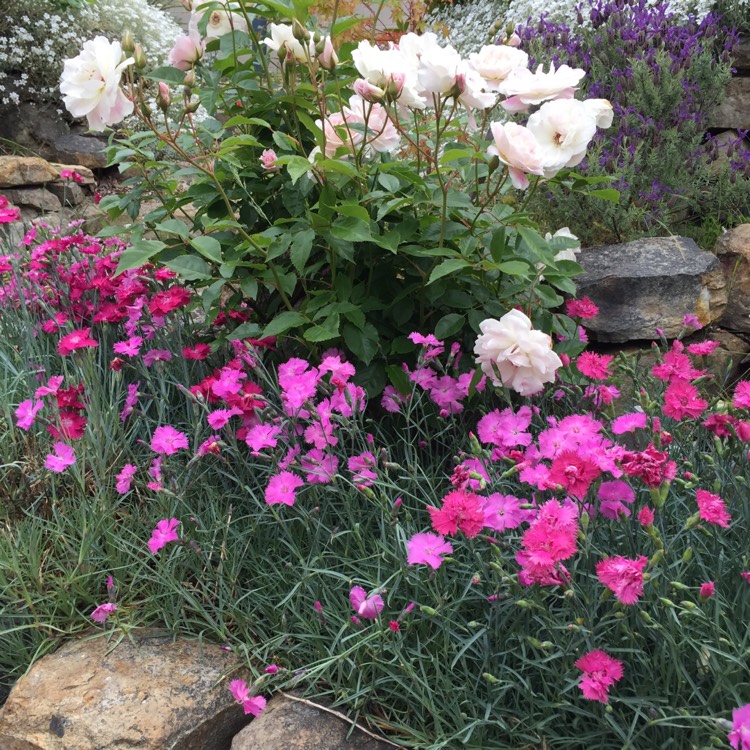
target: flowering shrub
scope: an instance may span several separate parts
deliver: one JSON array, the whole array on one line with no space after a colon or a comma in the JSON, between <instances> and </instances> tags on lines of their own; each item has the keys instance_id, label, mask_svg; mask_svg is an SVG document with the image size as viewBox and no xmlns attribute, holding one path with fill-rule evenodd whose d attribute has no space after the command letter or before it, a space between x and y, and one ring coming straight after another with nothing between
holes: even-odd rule
<instances>
[{"instance_id":1,"label":"flowering shrub","mask_svg":"<svg viewBox=\"0 0 750 750\"><path fill-rule=\"evenodd\" d=\"M566 69L520 74L528 56L509 45L499 53L493 45L468 60L432 35L405 34L385 50L366 41L337 49L338 34L355 20L343 19L325 36L303 15L289 23L270 23L262 39L242 5L209 7L202 21L191 20L191 34L177 42L170 58L174 67L155 70L150 77L158 85L160 108L179 106L182 111L173 128L141 102L142 71L136 63L125 67L122 84L138 115L153 129L153 138L136 137L112 150L115 161L150 170L149 180L131 179L127 194L102 201L113 213L128 211L135 219L140 199L155 187L163 206L145 218L119 268L133 269L147 260L164 263L204 289L209 315L217 315L219 301L253 307L243 332L256 337L281 336L297 340L298 352L342 345L357 359L357 381L374 394L382 391L398 357L411 349L407 336L415 330L435 330L440 337L462 333L467 348L480 321L520 305L542 329L570 330L572 323L549 314L574 288L570 277L579 269L565 252L577 243L560 233L546 241L510 192L512 184L522 188L564 178L565 170L578 164L596 130L612 123L607 101L582 102L572 97L583 72ZM528 115L527 125L516 124L511 144L503 123L491 123L491 109L499 99ZM180 195L173 163L158 162L153 149L166 143L190 166L178 169L192 178L192 185ZM201 103L210 114L209 120L197 124L192 114ZM587 192L594 183L578 180L576 187ZM64 77L65 88L82 84ZM193 221L180 212L191 205ZM485 138L492 124L493 144ZM143 241L145 228L155 235Z\"/></svg>"},{"instance_id":2,"label":"flowering shrub","mask_svg":"<svg viewBox=\"0 0 750 750\"><path fill-rule=\"evenodd\" d=\"M406 746L492 748L527 745L647 748L747 741L749 576L747 492L750 383L742 381L720 400L704 391L709 344L674 342L644 377L623 357L566 355L554 382L532 397L495 390L473 372L474 358L428 332L413 332L417 364L401 367L400 386L373 403L353 381L357 368L338 350L307 360L271 350L272 342L246 339L205 347L229 318L201 319L202 299L183 288L170 270L144 266L115 275L127 247L115 239L48 235L41 230L1 257L0 355L4 379L1 482L24 515L0 530L0 665L15 673L66 635L96 624L103 629L155 625L212 638L230 648L255 676L252 683L227 676L227 689L246 713L257 715L275 689L297 688L334 698ZM635 400L625 402L617 387L633 377ZM570 313L597 314L589 301L570 303ZM71 463L45 468L48 457Z\"/></svg>"},{"instance_id":3,"label":"flowering shrub","mask_svg":"<svg viewBox=\"0 0 750 750\"><path fill-rule=\"evenodd\" d=\"M596 135L590 152L577 168L581 174L613 177L612 186L621 193L618 205L577 197L556 186L539 194L539 206L543 205L553 229L556 221L563 221L587 244L605 241L623 241L642 234L689 233L700 237L700 226L735 223L750 214L750 152L742 137L721 148L712 136L704 144L704 135L710 126L712 113L721 102L731 69L731 52L737 36L725 29L715 14L709 14L699 24L694 21L684 22L671 13L671 5L613 0L585 5L589 26L573 29L568 23L546 20L529 22L517 30L534 65L540 63L566 64L584 69L588 74L580 86L590 97L605 96L611 100L615 113L616 132L608 132L606 140ZM716 235L706 237L709 246Z\"/></svg>"},{"instance_id":4,"label":"flowering shrub","mask_svg":"<svg viewBox=\"0 0 750 750\"><path fill-rule=\"evenodd\" d=\"M119 39L127 29L138 33L144 45L148 48L152 64L163 63L180 30L170 15L149 4L148 0L94 0L67 5L48 0L9 0L3 7L4 12L0 20L0 103L7 106L30 100L46 102L59 100L58 85L64 59L75 55L83 40L100 34L112 40Z\"/></svg>"}]
</instances>

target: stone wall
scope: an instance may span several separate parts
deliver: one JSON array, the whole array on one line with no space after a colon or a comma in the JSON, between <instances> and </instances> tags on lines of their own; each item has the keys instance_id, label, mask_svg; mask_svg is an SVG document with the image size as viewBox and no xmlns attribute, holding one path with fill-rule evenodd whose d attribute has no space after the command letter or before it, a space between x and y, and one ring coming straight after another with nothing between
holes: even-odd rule
<instances>
[{"instance_id":1,"label":"stone wall","mask_svg":"<svg viewBox=\"0 0 750 750\"><path fill-rule=\"evenodd\" d=\"M742 35L739 45L735 49L734 59L735 75L728 87L726 100L712 117L712 127L717 129L750 130L750 35Z\"/></svg>"}]
</instances>

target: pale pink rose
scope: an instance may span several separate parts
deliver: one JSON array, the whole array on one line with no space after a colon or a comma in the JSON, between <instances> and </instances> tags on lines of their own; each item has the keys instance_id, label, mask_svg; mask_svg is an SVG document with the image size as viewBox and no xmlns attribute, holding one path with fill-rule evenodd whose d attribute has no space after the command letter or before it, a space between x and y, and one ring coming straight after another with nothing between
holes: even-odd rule
<instances>
[{"instance_id":1,"label":"pale pink rose","mask_svg":"<svg viewBox=\"0 0 750 750\"><path fill-rule=\"evenodd\" d=\"M75 117L86 117L91 130L100 131L109 125L117 124L134 111L134 106L119 86L124 70L134 62L133 57L124 59L120 42L111 42L101 35L91 40L84 42L82 50L77 57L65 60L60 83L60 90L63 95L63 100L69 112Z\"/></svg>"},{"instance_id":2,"label":"pale pink rose","mask_svg":"<svg viewBox=\"0 0 750 750\"><path fill-rule=\"evenodd\" d=\"M263 169L270 172L274 172L279 171L280 167L276 162L277 162L278 157L275 151L271 149L266 149L261 153L260 161Z\"/></svg>"},{"instance_id":3,"label":"pale pink rose","mask_svg":"<svg viewBox=\"0 0 750 750\"><path fill-rule=\"evenodd\" d=\"M360 146L365 134L360 130L353 130L346 126L354 121L363 124L363 120L358 120L354 117L348 118L343 111L330 114L324 121L317 120L316 125L324 131L325 143L324 153L327 158L334 158L342 147L352 154Z\"/></svg>"},{"instance_id":4,"label":"pale pink rose","mask_svg":"<svg viewBox=\"0 0 750 750\"><path fill-rule=\"evenodd\" d=\"M367 132L365 140L367 147L379 153L392 151L399 146L400 138L399 134L384 107L376 103L370 103L358 96L351 96L349 102L349 107L344 110L349 121L360 121L367 124Z\"/></svg>"},{"instance_id":5,"label":"pale pink rose","mask_svg":"<svg viewBox=\"0 0 750 750\"><path fill-rule=\"evenodd\" d=\"M363 79L373 87L370 97L355 88L357 94L370 101L377 100L375 89L383 92L383 96L398 103L400 107L406 108L423 109L427 101L420 95L417 72L418 62L415 58L407 58L400 49L395 48L383 50L363 39L352 53L352 60Z\"/></svg>"},{"instance_id":6,"label":"pale pink rose","mask_svg":"<svg viewBox=\"0 0 750 750\"><path fill-rule=\"evenodd\" d=\"M204 40L208 42L230 33L235 30L242 31L248 34L248 26L244 17L240 14L218 9L206 10L200 9L210 4L204 1L192 12L188 27L188 35L200 38L200 25L207 13L208 17L206 24L206 31Z\"/></svg>"},{"instance_id":7,"label":"pale pink rose","mask_svg":"<svg viewBox=\"0 0 750 750\"><path fill-rule=\"evenodd\" d=\"M356 79L353 85L354 92L364 100L373 103L382 101L385 97L385 91L377 86L374 85L365 79Z\"/></svg>"},{"instance_id":8,"label":"pale pink rose","mask_svg":"<svg viewBox=\"0 0 750 750\"><path fill-rule=\"evenodd\" d=\"M544 383L554 382L556 370L563 364L552 348L552 341L549 335L537 330L533 330L531 322L525 314L518 310L512 309L499 320L489 319L480 322L481 335L477 338L474 349L477 363L494 384L511 388L526 397L544 389Z\"/></svg>"},{"instance_id":9,"label":"pale pink rose","mask_svg":"<svg viewBox=\"0 0 750 750\"><path fill-rule=\"evenodd\" d=\"M478 53L473 53L469 56L470 64L484 79L488 90L497 91L499 86L515 68L528 68L528 54L512 46L504 45L484 45Z\"/></svg>"},{"instance_id":10,"label":"pale pink rose","mask_svg":"<svg viewBox=\"0 0 750 750\"><path fill-rule=\"evenodd\" d=\"M560 99L547 102L529 117L527 127L534 135L544 151L544 164L545 176L552 177L561 169L578 165L584 158L588 145L596 133L598 121L606 121L603 108L591 107L580 101L572 99Z\"/></svg>"},{"instance_id":11,"label":"pale pink rose","mask_svg":"<svg viewBox=\"0 0 750 750\"><path fill-rule=\"evenodd\" d=\"M512 184L519 189L526 189L529 185L528 174L544 175L544 151L534 135L528 128L511 122L502 123L494 122L490 126L494 142L488 149L488 153L497 155L501 162L508 166Z\"/></svg>"},{"instance_id":12,"label":"pale pink rose","mask_svg":"<svg viewBox=\"0 0 750 750\"><path fill-rule=\"evenodd\" d=\"M170 51L167 58L170 65L180 70L189 71L202 56L204 51L204 45L197 33L191 32L190 34L180 37Z\"/></svg>"},{"instance_id":13,"label":"pale pink rose","mask_svg":"<svg viewBox=\"0 0 750 750\"><path fill-rule=\"evenodd\" d=\"M312 38L304 44L294 37L292 25L271 23L268 27L271 36L261 41L270 49L284 55L284 61L293 59L300 63L308 63L315 58L314 44Z\"/></svg>"},{"instance_id":14,"label":"pale pink rose","mask_svg":"<svg viewBox=\"0 0 750 750\"><path fill-rule=\"evenodd\" d=\"M536 105L548 100L572 98L579 83L585 74L584 70L571 68L565 64L556 69L552 63L548 72L543 72L541 64L534 73L526 68L514 68L498 86L497 91L507 97L502 106L509 112L520 112L527 111L531 105Z\"/></svg>"}]
</instances>

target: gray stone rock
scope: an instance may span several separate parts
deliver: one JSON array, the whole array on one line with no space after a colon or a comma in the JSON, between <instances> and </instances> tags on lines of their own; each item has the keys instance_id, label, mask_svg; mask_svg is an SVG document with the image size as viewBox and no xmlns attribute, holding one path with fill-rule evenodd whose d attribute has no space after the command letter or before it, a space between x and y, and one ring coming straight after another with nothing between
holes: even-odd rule
<instances>
[{"instance_id":1,"label":"gray stone rock","mask_svg":"<svg viewBox=\"0 0 750 750\"><path fill-rule=\"evenodd\" d=\"M740 36L739 42L735 47L733 53L733 64L737 69L746 70L750 69L750 35L744 34Z\"/></svg>"},{"instance_id":2,"label":"gray stone rock","mask_svg":"<svg viewBox=\"0 0 750 750\"><path fill-rule=\"evenodd\" d=\"M728 84L725 99L712 115L710 119L711 127L718 128L750 129L750 77L735 77Z\"/></svg>"},{"instance_id":3,"label":"gray stone rock","mask_svg":"<svg viewBox=\"0 0 750 750\"><path fill-rule=\"evenodd\" d=\"M63 203L67 206L76 206L82 203L86 198L86 194L79 184L71 181L64 181L66 182L49 183L46 190L55 195L61 204Z\"/></svg>"},{"instance_id":4,"label":"gray stone rock","mask_svg":"<svg viewBox=\"0 0 750 750\"><path fill-rule=\"evenodd\" d=\"M58 161L63 164L74 165L81 165L93 169L100 169L105 167L107 163L104 143L97 138L93 137L76 135L65 135L56 139L54 144Z\"/></svg>"},{"instance_id":5,"label":"gray stone rock","mask_svg":"<svg viewBox=\"0 0 750 750\"><path fill-rule=\"evenodd\" d=\"M682 331L682 318L687 313L696 314L704 326L716 320L723 314L726 303L726 284L719 268L719 260L711 253L701 251L691 238L673 237L669 238L647 238L621 244L584 249L577 259L585 272L576 279L579 296L588 296L600 309L599 316L586 322L587 328L598 341L618 343L642 339L658 339L656 329L660 328L669 339L675 337Z\"/></svg>"},{"instance_id":6,"label":"gray stone rock","mask_svg":"<svg viewBox=\"0 0 750 750\"><path fill-rule=\"evenodd\" d=\"M14 204L21 207L30 207L43 212L58 211L62 205L61 201L53 192L46 188L40 187L25 187L23 188L6 189L5 193L6 197Z\"/></svg>"},{"instance_id":7,"label":"gray stone rock","mask_svg":"<svg viewBox=\"0 0 750 750\"><path fill-rule=\"evenodd\" d=\"M0 749L5 750L111 750L117 748L134 748L138 750L228 750L232 737L248 722L241 709L235 704L222 678L233 666L233 657L216 646L195 641L173 641L171 636L151 631L132 631L117 644L107 637L96 637L67 643L53 654L43 657L13 688L0 718Z\"/></svg>"},{"instance_id":8,"label":"gray stone rock","mask_svg":"<svg viewBox=\"0 0 750 750\"><path fill-rule=\"evenodd\" d=\"M724 233L718 240L714 248L714 253L718 256L723 273L727 280L728 299L726 309L718 323L723 327L735 331L750 332L750 224L742 224Z\"/></svg>"},{"instance_id":9,"label":"gray stone rock","mask_svg":"<svg viewBox=\"0 0 750 750\"><path fill-rule=\"evenodd\" d=\"M282 696L278 696L270 700L265 710L232 740L231 750L391 750L393 745L376 739L355 728L347 740L351 725L339 718L319 708Z\"/></svg>"},{"instance_id":10,"label":"gray stone rock","mask_svg":"<svg viewBox=\"0 0 750 750\"><path fill-rule=\"evenodd\" d=\"M63 116L57 110L60 103L50 104L42 104L34 102L22 102L16 107L11 106L4 109L3 115L0 119L0 137L14 142L28 148L33 152L47 159L55 154L52 145L57 138L68 133L70 129Z\"/></svg>"},{"instance_id":11,"label":"gray stone rock","mask_svg":"<svg viewBox=\"0 0 750 750\"><path fill-rule=\"evenodd\" d=\"M46 161L39 157L5 156L0 156L0 188L4 188L31 185L41 185L58 179L59 173Z\"/></svg>"},{"instance_id":12,"label":"gray stone rock","mask_svg":"<svg viewBox=\"0 0 750 750\"><path fill-rule=\"evenodd\" d=\"M83 185L93 185L97 182L93 172L89 168L82 165L70 164L62 164L51 162L50 165L57 171L58 177L63 170L71 170L77 172L83 180Z\"/></svg>"}]
</instances>

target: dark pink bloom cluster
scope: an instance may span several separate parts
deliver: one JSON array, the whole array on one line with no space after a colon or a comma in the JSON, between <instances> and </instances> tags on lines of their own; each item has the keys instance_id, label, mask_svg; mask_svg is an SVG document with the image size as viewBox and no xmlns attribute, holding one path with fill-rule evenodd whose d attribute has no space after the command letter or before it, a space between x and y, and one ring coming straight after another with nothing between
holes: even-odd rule
<instances>
[{"instance_id":1,"label":"dark pink bloom cluster","mask_svg":"<svg viewBox=\"0 0 750 750\"><path fill-rule=\"evenodd\" d=\"M522 569L519 573L519 580L524 586L536 583L543 585L560 585L566 583L569 579L568 571L561 563L574 555L577 551L578 513L576 506L571 503L562 504L555 500L550 500L539 508L536 516L530 523L522 538L522 550L517 553L516 558Z\"/></svg>"},{"instance_id":2,"label":"dark pink bloom cluster","mask_svg":"<svg viewBox=\"0 0 750 750\"><path fill-rule=\"evenodd\" d=\"M698 489L696 495L696 499L699 510L700 518L709 523L727 528L731 520L731 516L726 508L724 500L719 496L702 489Z\"/></svg>"},{"instance_id":3,"label":"dark pink bloom cluster","mask_svg":"<svg viewBox=\"0 0 750 750\"><path fill-rule=\"evenodd\" d=\"M21 219L20 209L16 207L9 207L9 202L6 196L0 194L0 225L16 222Z\"/></svg>"},{"instance_id":4,"label":"dark pink bloom cluster","mask_svg":"<svg viewBox=\"0 0 750 750\"><path fill-rule=\"evenodd\" d=\"M623 677L623 665L621 661L611 657L602 650L597 649L589 652L577 660L574 665L583 672L580 687L585 698L604 703L608 703L609 695L609 689Z\"/></svg>"},{"instance_id":5,"label":"dark pink bloom cluster","mask_svg":"<svg viewBox=\"0 0 750 750\"><path fill-rule=\"evenodd\" d=\"M600 582L612 591L620 602L627 605L635 604L643 593L644 582L643 571L648 562L648 557L641 556L636 559L629 559L618 555L613 557L602 560L596 566L597 575Z\"/></svg>"},{"instance_id":6,"label":"dark pink bloom cluster","mask_svg":"<svg viewBox=\"0 0 750 750\"><path fill-rule=\"evenodd\" d=\"M454 536L460 531L470 538L477 536L485 524L485 519L482 498L472 492L464 490L453 490L443 498L442 505L438 508L431 506L426 507L430 514L434 530L440 534Z\"/></svg>"},{"instance_id":7,"label":"dark pink bloom cluster","mask_svg":"<svg viewBox=\"0 0 750 750\"><path fill-rule=\"evenodd\" d=\"M665 482L670 482L675 478L677 471L676 462L670 460L668 453L658 451L652 443L645 450L638 452L624 452L620 460L620 464L624 473L631 477L640 478L648 487L655 488Z\"/></svg>"}]
</instances>

